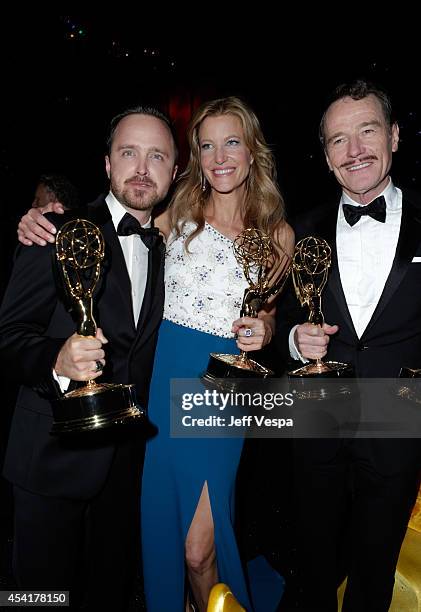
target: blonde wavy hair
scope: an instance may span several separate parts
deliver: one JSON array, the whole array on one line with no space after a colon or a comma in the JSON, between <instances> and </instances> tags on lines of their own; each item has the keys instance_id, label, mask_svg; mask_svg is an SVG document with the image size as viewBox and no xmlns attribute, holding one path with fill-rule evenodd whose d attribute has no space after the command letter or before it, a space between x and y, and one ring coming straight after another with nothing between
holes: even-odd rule
<instances>
[{"instance_id":1,"label":"blonde wavy hair","mask_svg":"<svg viewBox=\"0 0 421 612\"><path fill-rule=\"evenodd\" d=\"M276 167L274 157L265 140L257 116L242 100L236 97L227 97L207 102L198 109L192 118L188 134L190 149L190 157L185 171L179 176L177 188L169 207L171 227L180 235L186 223L193 222L197 225L196 229L190 234L185 244L187 250L190 242L203 230L205 222L204 211L212 190L206 181L206 190L202 190L201 152L199 138L200 127L205 118L231 114L240 120L244 133L245 143L254 159L246 183L246 193L243 205L242 215L245 228L252 227L263 231L276 241L278 230L284 222L285 206L276 182Z\"/></svg>"}]
</instances>

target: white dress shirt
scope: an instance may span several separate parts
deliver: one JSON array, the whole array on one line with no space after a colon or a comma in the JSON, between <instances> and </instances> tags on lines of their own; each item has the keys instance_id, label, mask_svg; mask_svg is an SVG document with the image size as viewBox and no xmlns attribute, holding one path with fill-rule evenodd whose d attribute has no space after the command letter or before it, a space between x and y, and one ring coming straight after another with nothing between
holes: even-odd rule
<instances>
[{"instance_id":1,"label":"white dress shirt","mask_svg":"<svg viewBox=\"0 0 421 612\"><path fill-rule=\"evenodd\" d=\"M148 269L148 249L143 242L138 234L126 236L118 236L125 260L126 265L131 284L131 292L134 322L137 323L143 301L146 286ZM118 201L110 191L105 200L109 209L116 232L119 223L127 211ZM69 377L60 376L59 377L53 369L53 376L58 382L63 393L68 388L70 381ZM150 217L146 224L142 225L143 229L151 226L151 220Z\"/></svg>"},{"instance_id":2,"label":"white dress shirt","mask_svg":"<svg viewBox=\"0 0 421 612\"><path fill-rule=\"evenodd\" d=\"M128 273L131 283L131 291L134 321L137 323L143 301L146 285L148 269L148 249L141 239L138 233L127 236L118 236L124 256ZM106 202L108 206L116 231L119 223L127 211L118 201L111 191L106 198ZM142 225L143 229L151 226L151 220L150 217L146 224Z\"/></svg>"},{"instance_id":3,"label":"white dress shirt","mask_svg":"<svg viewBox=\"0 0 421 612\"><path fill-rule=\"evenodd\" d=\"M402 192L389 179L389 184L380 195L384 196L386 203L386 220L384 224L365 214L354 226L350 226L345 219L342 204L361 206L343 192L338 212L336 232L336 243L339 272L345 297L354 327L358 337L362 336L370 320L379 301L392 266L396 251L400 229L402 209ZM291 358L304 360L293 342L296 326L290 332L289 343ZM328 321L329 324L335 324L335 321Z\"/></svg>"}]
</instances>

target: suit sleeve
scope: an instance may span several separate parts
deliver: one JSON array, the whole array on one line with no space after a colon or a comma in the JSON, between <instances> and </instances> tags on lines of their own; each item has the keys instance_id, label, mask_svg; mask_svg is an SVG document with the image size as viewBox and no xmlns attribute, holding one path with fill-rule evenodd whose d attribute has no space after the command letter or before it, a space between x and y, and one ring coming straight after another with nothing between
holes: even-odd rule
<instances>
[{"instance_id":1,"label":"suit sleeve","mask_svg":"<svg viewBox=\"0 0 421 612\"><path fill-rule=\"evenodd\" d=\"M290 353L290 346L289 339L292 328L306 322L308 318L308 309L301 306L296 294L291 273L287 284L283 293L278 301L276 313L276 323L275 342L278 353L281 355L289 370L302 366L304 363L300 360L293 359ZM291 223L295 234L296 244L304 237L312 234L311 227L308 226L308 220L307 215L301 215Z\"/></svg>"},{"instance_id":2,"label":"suit sleeve","mask_svg":"<svg viewBox=\"0 0 421 612\"><path fill-rule=\"evenodd\" d=\"M296 325L306 322L308 313L306 309L301 307L299 302L296 296L291 277L290 277L284 291L281 295L277 303L276 312L276 323L275 342L276 348L284 363L288 364L289 369L301 366L303 362L292 360L289 349L289 335L292 328Z\"/></svg>"},{"instance_id":3,"label":"suit sleeve","mask_svg":"<svg viewBox=\"0 0 421 612\"><path fill-rule=\"evenodd\" d=\"M54 249L50 244L45 247L35 246L29 247L19 246L11 276L0 311L0 362L3 372L21 384L32 388L41 393L57 395L57 387L52 375L52 371L58 354L66 338L49 336L47 332L53 315L58 303L57 291L53 271L53 261Z\"/></svg>"}]
</instances>

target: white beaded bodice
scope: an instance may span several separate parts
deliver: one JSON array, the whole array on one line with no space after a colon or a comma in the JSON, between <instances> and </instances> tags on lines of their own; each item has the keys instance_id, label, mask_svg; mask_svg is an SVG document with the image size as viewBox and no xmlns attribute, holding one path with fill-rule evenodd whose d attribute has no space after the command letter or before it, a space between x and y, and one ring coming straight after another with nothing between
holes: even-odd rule
<instances>
[{"instance_id":1,"label":"white beaded bodice","mask_svg":"<svg viewBox=\"0 0 421 612\"><path fill-rule=\"evenodd\" d=\"M185 241L195 227L194 223L188 223L181 236L177 238L173 236L168 239L165 264L165 297L164 318L180 325L226 338L234 337L231 331L232 322L239 317L244 293L248 285L241 266L237 263L233 248L233 241L223 235L207 223L201 233L190 242L187 253L184 247Z\"/></svg>"}]
</instances>

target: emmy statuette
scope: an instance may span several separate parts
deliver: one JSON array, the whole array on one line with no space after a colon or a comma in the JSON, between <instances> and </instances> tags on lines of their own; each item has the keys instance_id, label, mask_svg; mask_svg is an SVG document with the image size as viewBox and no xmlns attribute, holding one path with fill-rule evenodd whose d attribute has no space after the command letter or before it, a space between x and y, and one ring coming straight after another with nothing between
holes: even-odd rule
<instances>
[{"instance_id":1,"label":"emmy statuette","mask_svg":"<svg viewBox=\"0 0 421 612\"><path fill-rule=\"evenodd\" d=\"M249 286L245 291L239 317L245 316L257 318L259 312L271 296L275 296L282 290L290 272L291 257L282 250L279 258L275 258L273 245L270 238L263 232L253 228L244 230L234 241L234 252L237 260L242 267ZM274 374L271 370L250 359L245 351L241 351L240 355L211 353L207 370L203 377L205 381L212 382L216 379L231 378L266 378Z\"/></svg>"},{"instance_id":2,"label":"emmy statuette","mask_svg":"<svg viewBox=\"0 0 421 612\"><path fill-rule=\"evenodd\" d=\"M56 256L61 272L64 288L72 304L78 322L77 333L86 337L95 337L97 326L92 313L93 300L92 296L101 272L101 264L104 258L105 244L102 234L96 225L86 219L75 219L66 223L59 231L56 238ZM122 384L98 383L89 379L85 385L67 393L53 403L53 411L54 421L51 433L55 435L74 434L107 428L118 424L135 423L142 423L147 420L144 410L137 405L135 386L131 384Z\"/></svg>"},{"instance_id":3,"label":"emmy statuette","mask_svg":"<svg viewBox=\"0 0 421 612\"><path fill-rule=\"evenodd\" d=\"M301 305L309 307L309 315L308 322L321 327L324 323L324 318L321 307L321 296L328 278L328 272L331 265L331 249L328 243L323 239L310 236L299 241L295 248L292 264L292 276L296 295ZM350 365L334 361L324 361L320 358L315 361L288 373L290 378L311 377L323 377L332 378L352 375L352 369Z\"/></svg>"}]
</instances>

